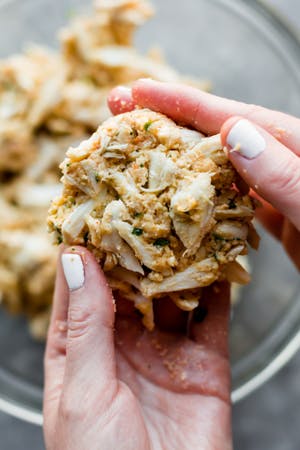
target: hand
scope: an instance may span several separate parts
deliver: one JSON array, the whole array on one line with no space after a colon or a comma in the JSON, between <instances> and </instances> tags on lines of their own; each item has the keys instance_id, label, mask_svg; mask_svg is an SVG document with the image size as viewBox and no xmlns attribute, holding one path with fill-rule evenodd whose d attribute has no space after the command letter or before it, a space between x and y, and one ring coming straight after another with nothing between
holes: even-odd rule
<instances>
[{"instance_id":1,"label":"hand","mask_svg":"<svg viewBox=\"0 0 300 450\"><path fill-rule=\"evenodd\" d=\"M45 362L44 431L47 450L213 450L228 450L232 448L231 433L230 379L227 342L229 307L229 288L227 284L217 284L207 290L193 321L187 323L187 315L167 300L158 301L155 308L155 317L158 328L153 332L149 332L142 327L140 318L129 302L118 298L116 306L101 269L93 257L86 249L77 247L64 250L59 261L52 316L48 337Z\"/></svg>"},{"instance_id":2,"label":"hand","mask_svg":"<svg viewBox=\"0 0 300 450\"><path fill-rule=\"evenodd\" d=\"M167 115L177 122L196 129L210 135L221 132L222 143L229 149L228 156L240 174L262 201L264 207L257 210L257 216L271 233L280 240L289 255L300 270L300 119L278 112L217 97L194 88L178 84L169 84L147 80L140 80L134 84L132 91L123 87L114 89L111 93L108 102L111 110L115 114L131 110L136 105L149 108Z\"/></svg>"}]
</instances>

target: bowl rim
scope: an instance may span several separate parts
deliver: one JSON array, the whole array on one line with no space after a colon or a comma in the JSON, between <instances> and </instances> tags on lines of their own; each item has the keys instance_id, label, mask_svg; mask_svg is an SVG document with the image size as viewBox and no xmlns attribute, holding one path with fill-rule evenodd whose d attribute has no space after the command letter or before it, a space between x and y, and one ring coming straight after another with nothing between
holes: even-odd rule
<instances>
[{"instance_id":1,"label":"bowl rim","mask_svg":"<svg viewBox=\"0 0 300 450\"><path fill-rule=\"evenodd\" d=\"M298 351L300 348L300 328L299 326L292 338L290 338L287 344L277 353L275 357L266 364L261 371L234 390L231 395L232 404L234 404L240 401L260 387L267 381L271 379L281 369L287 364ZM39 426L43 426L43 414L32 410L9 400L0 397L0 411L29 423ZM300 304L300 294L296 301Z\"/></svg>"},{"instance_id":2,"label":"bowl rim","mask_svg":"<svg viewBox=\"0 0 300 450\"><path fill-rule=\"evenodd\" d=\"M260 387L273 376L290 361L300 348L300 323L294 327L294 332L288 337L286 342L281 343L275 352L275 355L260 368L255 375L241 383L242 384L232 391L231 395L231 399L234 404L240 401ZM261 13L271 19L280 30L289 40L292 45L300 49L300 31L290 23L288 19L283 17L275 6L268 3L268 0L252 0L250 5L246 0L238 0L245 6L253 9ZM43 416L42 412L38 412L32 408L23 406L12 400L7 399L2 395L0 395L0 411L34 425L43 426ZM0 0L0 8L15 3L20 0ZM296 296L293 305L298 304L300 310L300 284L295 292ZM231 3L231 0L217 0L224 1Z\"/></svg>"}]
</instances>

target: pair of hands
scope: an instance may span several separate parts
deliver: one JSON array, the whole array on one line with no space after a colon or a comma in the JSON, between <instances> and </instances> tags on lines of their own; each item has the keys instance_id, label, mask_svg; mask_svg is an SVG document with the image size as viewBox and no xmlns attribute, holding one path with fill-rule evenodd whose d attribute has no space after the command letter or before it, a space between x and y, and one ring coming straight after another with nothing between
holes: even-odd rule
<instances>
[{"instance_id":1,"label":"pair of hands","mask_svg":"<svg viewBox=\"0 0 300 450\"><path fill-rule=\"evenodd\" d=\"M47 450L114 450L181 449L224 450L232 448L231 435L230 375L228 353L229 285L217 284L207 289L199 310L189 328L188 338L186 315L170 303L158 304L155 312L157 329L151 333L144 329L131 304L125 300L117 299L117 314L113 297L102 272L91 254L81 247L75 247L74 255L82 282L74 288L74 275L59 262L51 323L49 330L45 360L44 430ZM142 79L134 85L133 90L118 87L110 94L109 103L112 113L129 112L136 104L164 113L179 123L184 124L208 134L215 134L221 130L222 142L229 148L229 157L241 175L263 201L264 206L258 213L260 219L269 231L280 240L295 264L300 268L300 120L284 114L219 98L186 86L166 84ZM63 255L69 255L72 251L66 248ZM254 143L259 152L253 153ZM240 118L247 118L251 123Z\"/></svg>"}]
</instances>

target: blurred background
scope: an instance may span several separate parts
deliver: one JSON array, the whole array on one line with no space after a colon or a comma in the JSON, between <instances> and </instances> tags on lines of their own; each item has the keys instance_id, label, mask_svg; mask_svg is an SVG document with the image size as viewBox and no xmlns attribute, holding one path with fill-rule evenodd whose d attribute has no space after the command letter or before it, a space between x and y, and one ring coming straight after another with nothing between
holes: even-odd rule
<instances>
[{"instance_id":1,"label":"blurred background","mask_svg":"<svg viewBox=\"0 0 300 450\"><path fill-rule=\"evenodd\" d=\"M233 413L234 449L239 450L265 450L269 449L276 450L296 450L300 448L299 418L300 414L300 385L299 381L300 367L300 354L298 353L289 364L265 385L233 407ZM40 450L44 448L43 443L42 430L38 427L25 423L4 414L0 412L0 450L14 450L21 449ZM299 20L300 14L300 0L265 0L265 3L276 9L278 13L292 24L300 32ZM181 0L172 0L176 2Z\"/></svg>"}]
</instances>

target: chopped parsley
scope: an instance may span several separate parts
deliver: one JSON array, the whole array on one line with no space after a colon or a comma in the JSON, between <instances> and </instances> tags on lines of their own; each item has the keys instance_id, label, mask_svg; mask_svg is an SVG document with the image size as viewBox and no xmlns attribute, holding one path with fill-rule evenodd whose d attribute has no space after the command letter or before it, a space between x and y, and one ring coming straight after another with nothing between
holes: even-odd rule
<instances>
[{"instance_id":1,"label":"chopped parsley","mask_svg":"<svg viewBox=\"0 0 300 450\"><path fill-rule=\"evenodd\" d=\"M132 234L137 236L141 236L143 233L143 229L136 227L134 227L132 231Z\"/></svg>"},{"instance_id":2,"label":"chopped parsley","mask_svg":"<svg viewBox=\"0 0 300 450\"><path fill-rule=\"evenodd\" d=\"M66 206L67 208L71 208L72 205L75 205L76 201L74 197L69 197L66 203Z\"/></svg>"},{"instance_id":3,"label":"chopped parsley","mask_svg":"<svg viewBox=\"0 0 300 450\"><path fill-rule=\"evenodd\" d=\"M153 245L157 247L162 247L166 246L170 244L170 241L168 239L164 238L159 238L154 241Z\"/></svg>"},{"instance_id":4,"label":"chopped parsley","mask_svg":"<svg viewBox=\"0 0 300 450\"><path fill-rule=\"evenodd\" d=\"M225 238L221 236L216 233L213 233L213 237L215 240L216 241L223 241L227 240Z\"/></svg>"},{"instance_id":5,"label":"chopped parsley","mask_svg":"<svg viewBox=\"0 0 300 450\"><path fill-rule=\"evenodd\" d=\"M217 253L214 253L213 256L216 261L216 262L220 262L219 261Z\"/></svg>"},{"instance_id":6,"label":"chopped parsley","mask_svg":"<svg viewBox=\"0 0 300 450\"><path fill-rule=\"evenodd\" d=\"M234 199L230 199L229 202L229 204L228 205L230 209L236 209L237 207L236 203L235 203Z\"/></svg>"},{"instance_id":7,"label":"chopped parsley","mask_svg":"<svg viewBox=\"0 0 300 450\"><path fill-rule=\"evenodd\" d=\"M63 242L62 233L60 229L56 226L54 228L57 234L57 245L59 245Z\"/></svg>"},{"instance_id":8,"label":"chopped parsley","mask_svg":"<svg viewBox=\"0 0 300 450\"><path fill-rule=\"evenodd\" d=\"M151 121L146 122L144 125L144 130L147 131L148 131L153 122L154 121L149 120Z\"/></svg>"}]
</instances>

